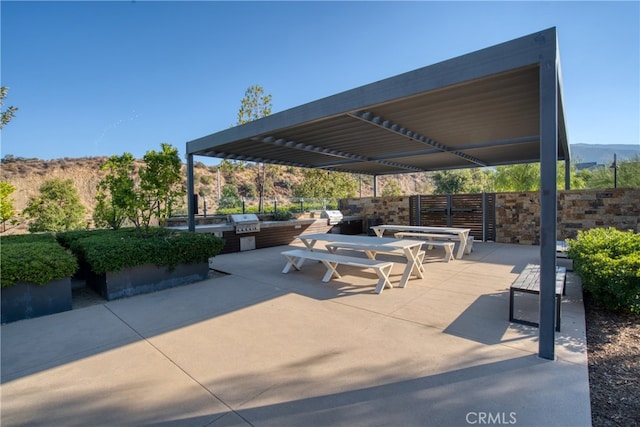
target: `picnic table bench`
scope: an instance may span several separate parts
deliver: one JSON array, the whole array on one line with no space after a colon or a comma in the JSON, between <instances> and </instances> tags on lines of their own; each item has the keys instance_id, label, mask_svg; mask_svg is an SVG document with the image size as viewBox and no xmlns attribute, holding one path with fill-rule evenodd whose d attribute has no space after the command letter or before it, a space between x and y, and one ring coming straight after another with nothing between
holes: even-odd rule
<instances>
[{"instance_id":1,"label":"picnic table bench","mask_svg":"<svg viewBox=\"0 0 640 427\"><path fill-rule=\"evenodd\" d=\"M381 261L373 259L348 256L333 253L324 251L311 251L298 249L281 252L281 254L288 260L282 272L286 274L290 271L291 267L300 270L300 265L299 261L306 259L320 261L328 268L322 280L324 282L329 282L332 277L341 278L336 269L339 264L362 268L369 268L374 270L378 276L379 280L375 289L376 293L380 294L385 287L393 288L389 280L389 276L393 267L393 263L388 261Z\"/></svg>"},{"instance_id":2,"label":"picnic table bench","mask_svg":"<svg viewBox=\"0 0 640 427\"><path fill-rule=\"evenodd\" d=\"M409 232L422 233L422 237L428 238L432 240L441 240L459 242L459 246L455 257L461 259L464 254L470 254L473 240L469 235L471 230L467 228L446 227L424 226L419 226L383 224L384 225L372 226L371 228L378 237L382 237L385 231L402 232Z\"/></svg>"},{"instance_id":3,"label":"picnic table bench","mask_svg":"<svg viewBox=\"0 0 640 427\"><path fill-rule=\"evenodd\" d=\"M415 238L419 238L425 241L429 248L430 249L435 246L442 247L445 251L445 255L444 259L447 263L454 258L453 252L455 243L451 241L434 240L434 238L442 238L443 235L432 234L415 232L399 232L394 234L394 237L402 239L406 237ZM443 237L448 240L449 235Z\"/></svg>"},{"instance_id":4,"label":"picnic table bench","mask_svg":"<svg viewBox=\"0 0 640 427\"><path fill-rule=\"evenodd\" d=\"M406 257L404 250L400 248L386 248L383 246L365 246L359 243L347 242L333 242L325 245L329 252L334 253L340 248L358 251L364 251L366 255L369 259L375 260L376 254L378 253L382 253ZM422 277L422 273L424 273L424 269L422 265L425 255L425 251L419 250L415 255L416 261L410 274ZM404 287L407 282L401 282L399 287Z\"/></svg>"},{"instance_id":5,"label":"picnic table bench","mask_svg":"<svg viewBox=\"0 0 640 427\"><path fill-rule=\"evenodd\" d=\"M509 313L509 321L511 322L538 327L540 323L514 318L514 297L516 292L535 294L540 294L540 266L535 264L528 264L525 268L514 281L510 288ZM566 267L556 267L556 285L555 289L556 303L556 331L560 332L561 320L561 297L565 294L566 274Z\"/></svg>"},{"instance_id":6,"label":"picnic table bench","mask_svg":"<svg viewBox=\"0 0 640 427\"><path fill-rule=\"evenodd\" d=\"M418 255L422 243L415 240L365 236L351 235L346 235L327 233L312 233L295 236L295 238L301 240L307 250L314 251L315 244L319 241L330 243L342 243L351 245L352 249L365 252L369 258L374 259L377 252L386 253L403 254L406 261L404 264L404 270L399 285L400 288L404 288L412 274L421 279L424 278L422 263L418 261ZM300 267L303 263L305 258L299 258L295 266Z\"/></svg>"}]
</instances>

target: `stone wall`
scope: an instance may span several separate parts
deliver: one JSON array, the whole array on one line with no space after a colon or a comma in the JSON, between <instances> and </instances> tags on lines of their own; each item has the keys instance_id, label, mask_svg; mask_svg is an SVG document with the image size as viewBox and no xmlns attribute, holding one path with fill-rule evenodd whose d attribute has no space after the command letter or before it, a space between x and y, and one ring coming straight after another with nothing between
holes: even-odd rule
<instances>
[{"instance_id":1,"label":"stone wall","mask_svg":"<svg viewBox=\"0 0 640 427\"><path fill-rule=\"evenodd\" d=\"M390 196L388 197L366 198L359 198L341 199L339 208L343 215L348 216L352 215L361 216L363 220L363 232L367 232L368 228L368 224L372 221L380 220L379 223L392 224L410 224L409 200L410 196Z\"/></svg>"},{"instance_id":2,"label":"stone wall","mask_svg":"<svg viewBox=\"0 0 640 427\"><path fill-rule=\"evenodd\" d=\"M622 230L631 229L640 233L640 189L603 189L558 191L557 234L559 239L572 238L576 237L578 231L601 227L612 227ZM496 241L501 243L540 244L540 209L539 192L527 192L501 193L496 194ZM341 200L340 209L345 215L358 215L363 217L363 233L368 229L368 220L380 219L382 223L395 224L410 224L409 195L398 197L358 198Z\"/></svg>"},{"instance_id":3,"label":"stone wall","mask_svg":"<svg viewBox=\"0 0 640 427\"><path fill-rule=\"evenodd\" d=\"M571 190L558 192L557 231L558 239L575 238L579 230L586 230L594 228L613 227L622 230L633 230L640 233L640 189L598 189L594 190ZM524 193L498 193L496 199L496 241L506 243L539 244L540 240L539 228L540 214L539 192L528 192Z\"/></svg>"}]
</instances>

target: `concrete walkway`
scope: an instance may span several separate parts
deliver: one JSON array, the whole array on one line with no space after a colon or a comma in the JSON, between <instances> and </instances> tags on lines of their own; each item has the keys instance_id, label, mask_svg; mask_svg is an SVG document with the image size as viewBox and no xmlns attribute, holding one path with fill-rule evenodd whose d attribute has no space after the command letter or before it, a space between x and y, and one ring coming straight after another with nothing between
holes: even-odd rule
<instances>
[{"instance_id":1,"label":"concrete walkway","mask_svg":"<svg viewBox=\"0 0 640 427\"><path fill-rule=\"evenodd\" d=\"M343 278L322 284L323 265L307 261L302 270L281 274L286 246L218 256L213 261L214 268L231 274L191 285L74 310L60 314L1 325L1 426L256 426L466 426L470 425L583 426L591 425L584 317L580 283L570 274L567 293L563 303L562 332L556 334L556 362L537 358L537 328L508 323L508 287L525 264L538 261L538 247L476 242L472 254L445 264L438 253L425 259L425 280L411 279L406 289L392 288L379 295L372 293L378 278L372 272L339 268ZM535 296L518 296L519 316L536 318L537 312ZM399 280L403 267L393 267L392 284Z\"/></svg>"}]
</instances>

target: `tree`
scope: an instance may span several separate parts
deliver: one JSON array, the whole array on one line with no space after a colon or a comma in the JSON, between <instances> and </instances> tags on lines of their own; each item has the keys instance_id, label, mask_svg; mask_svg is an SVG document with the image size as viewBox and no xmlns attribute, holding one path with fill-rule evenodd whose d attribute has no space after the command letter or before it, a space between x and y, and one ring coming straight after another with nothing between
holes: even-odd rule
<instances>
[{"instance_id":1,"label":"tree","mask_svg":"<svg viewBox=\"0 0 640 427\"><path fill-rule=\"evenodd\" d=\"M509 191L532 191L539 190L540 186L540 167L539 163L528 163L526 164L519 164L504 166L500 166L496 168L497 170L494 183L496 191L502 192Z\"/></svg>"},{"instance_id":2,"label":"tree","mask_svg":"<svg viewBox=\"0 0 640 427\"><path fill-rule=\"evenodd\" d=\"M241 101L241 105L238 112L238 125L246 123L267 116L271 114L272 106L271 102L272 98L271 94L265 95L264 90L260 85L252 85L246 90L244 98ZM259 199L259 212L263 212L264 205L263 201L265 194L266 172L266 166L263 162L261 166L259 165L256 177L256 183Z\"/></svg>"},{"instance_id":3,"label":"tree","mask_svg":"<svg viewBox=\"0 0 640 427\"><path fill-rule=\"evenodd\" d=\"M144 166L139 170L140 180L140 190L138 196L140 217L147 229L152 216L156 216L161 225L170 216L177 201L182 199L186 191L182 184L181 161L177 149L166 143L161 143L161 151L157 152L155 150L147 151L143 158Z\"/></svg>"},{"instance_id":4,"label":"tree","mask_svg":"<svg viewBox=\"0 0 640 427\"><path fill-rule=\"evenodd\" d=\"M271 114L272 106L272 95L270 94L265 95L264 88L258 85L252 85L245 91L245 95L241 102L237 117L238 119L237 123L238 125L253 121Z\"/></svg>"},{"instance_id":5,"label":"tree","mask_svg":"<svg viewBox=\"0 0 640 427\"><path fill-rule=\"evenodd\" d=\"M436 172L433 177L435 187L434 194L456 194L464 192L465 185L469 178L459 171L454 171L446 170L444 171Z\"/></svg>"},{"instance_id":6,"label":"tree","mask_svg":"<svg viewBox=\"0 0 640 427\"><path fill-rule=\"evenodd\" d=\"M497 167L494 180L495 191L536 191L540 189L540 163L529 163L527 164L520 164ZM578 173L574 165L570 166L571 188L576 189L585 188L585 181L582 173ZM558 189L565 189L565 167L563 161L557 163L556 167L557 171L557 176L556 180Z\"/></svg>"},{"instance_id":7,"label":"tree","mask_svg":"<svg viewBox=\"0 0 640 427\"><path fill-rule=\"evenodd\" d=\"M402 192L399 184L398 184L397 180L393 179L389 179L385 184L382 191L382 196L398 196L402 195Z\"/></svg>"},{"instance_id":8,"label":"tree","mask_svg":"<svg viewBox=\"0 0 640 427\"><path fill-rule=\"evenodd\" d=\"M358 179L351 174L340 172L332 172L315 169L303 169L302 174L304 178L300 184L294 185L293 190L294 197L315 198L321 199L334 198L346 198L355 196L359 185Z\"/></svg>"},{"instance_id":9,"label":"tree","mask_svg":"<svg viewBox=\"0 0 640 427\"><path fill-rule=\"evenodd\" d=\"M86 228L87 224L83 219L85 208L82 204L77 191L73 184L72 180L51 179L44 182L40 189L40 195L37 197L31 197L24 212L29 219L33 220L29 225L29 232L51 232L62 231Z\"/></svg>"},{"instance_id":10,"label":"tree","mask_svg":"<svg viewBox=\"0 0 640 427\"><path fill-rule=\"evenodd\" d=\"M93 218L96 226L101 227L107 226L114 229L119 229L128 218L134 215L134 207L136 198L135 183L133 177L136 170L134 159L131 153L125 153L120 156L112 155L100 168L109 172L98 184L96 198L97 204L94 210Z\"/></svg>"},{"instance_id":11,"label":"tree","mask_svg":"<svg viewBox=\"0 0 640 427\"><path fill-rule=\"evenodd\" d=\"M4 111L0 112L0 129L7 125L15 115L15 113L18 109L17 107L11 106ZM3 100L5 99L8 89L9 88L5 86L0 86L0 107L4 104Z\"/></svg>"},{"instance_id":12,"label":"tree","mask_svg":"<svg viewBox=\"0 0 640 427\"><path fill-rule=\"evenodd\" d=\"M15 216L16 212L13 204L14 200L10 198L11 194L15 191L15 187L9 183L4 181L0 181L0 221L2 225L2 231L5 232L5 223L9 220Z\"/></svg>"},{"instance_id":13,"label":"tree","mask_svg":"<svg viewBox=\"0 0 640 427\"><path fill-rule=\"evenodd\" d=\"M220 198L218 206L219 209L232 208L236 208L242 205L242 201L236 190L234 186L227 184L222 188L221 200Z\"/></svg>"},{"instance_id":14,"label":"tree","mask_svg":"<svg viewBox=\"0 0 640 427\"><path fill-rule=\"evenodd\" d=\"M152 218L156 217L160 223L165 222L170 215L176 203L184 197L185 191L182 181L181 168L182 164L177 150L169 144L162 143L160 152L153 150L147 151L143 159L143 166L136 168L135 160L130 153L125 153L121 156L111 156L102 167L109 174L98 184L97 203L94 215L94 220L98 226L107 225L117 230L128 218L138 228L148 230Z\"/></svg>"},{"instance_id":15,"label":"tree","mask_svg":"<svg viewBox=\"0 0 640 427\"><path fill-rule=\"evenodd\" d=\"M630 159L617 162L617 188L640 188L640 156L636 155ZM614 169L608 166L603 166L590 171L586 170L582 171L581 176L585 182L585 188L614 188Z\"/></svg>"}]
</instances>

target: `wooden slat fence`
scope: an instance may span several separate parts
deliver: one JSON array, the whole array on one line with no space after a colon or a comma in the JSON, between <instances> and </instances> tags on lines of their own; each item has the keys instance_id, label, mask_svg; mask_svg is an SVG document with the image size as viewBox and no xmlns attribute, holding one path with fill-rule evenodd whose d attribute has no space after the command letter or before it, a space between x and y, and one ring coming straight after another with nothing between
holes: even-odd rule
<instances>
[{"instance_id":1,"label":"wooden slat fence","mask_svg":"<svg viewBox=\"0 0 640 427\"><path fill-rule=\"evenodd\" d=\"M495 240L495 193L485 193L481 194L428 195L412 196L409 201L410 209L410 219L411 225L437 226L467 228L471 229L470 235L479 241Z\"/></svg>"}]
</instances>

